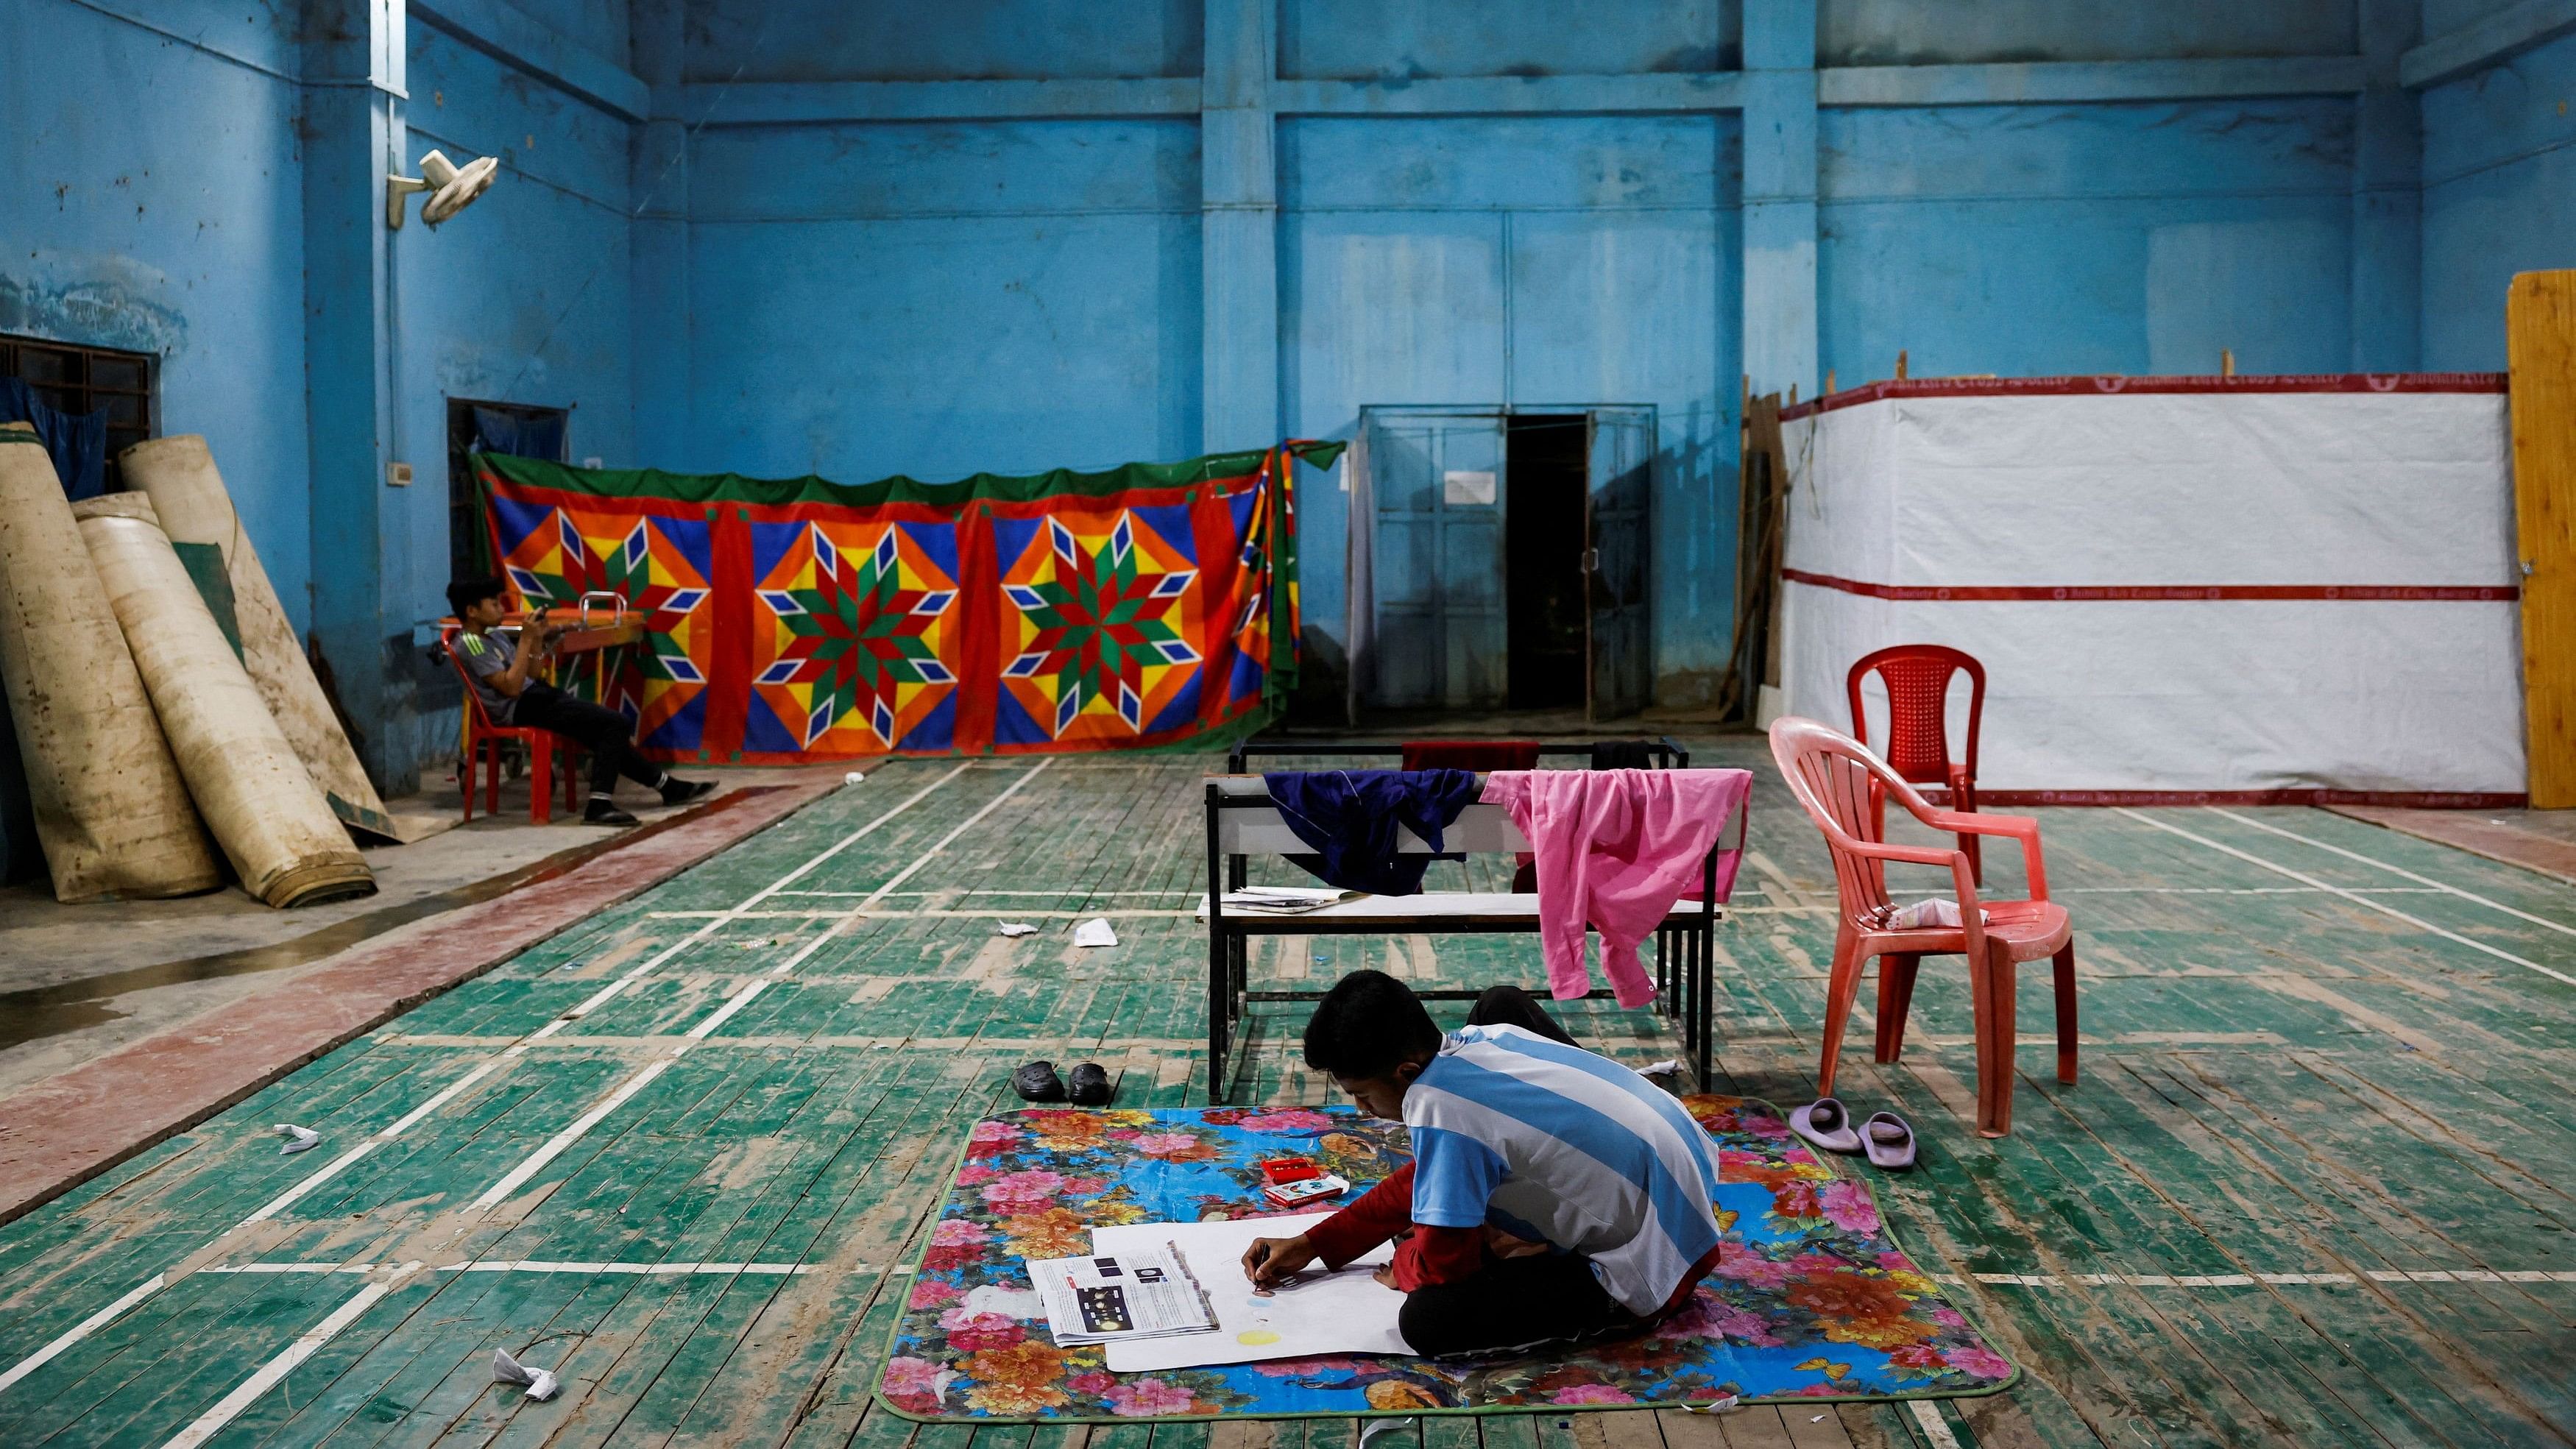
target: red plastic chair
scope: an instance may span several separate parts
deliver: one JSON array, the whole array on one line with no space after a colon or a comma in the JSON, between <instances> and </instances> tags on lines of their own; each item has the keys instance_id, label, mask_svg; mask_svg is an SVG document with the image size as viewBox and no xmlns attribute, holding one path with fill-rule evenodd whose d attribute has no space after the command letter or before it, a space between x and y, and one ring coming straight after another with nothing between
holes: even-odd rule
<instances>
[{"instance_id":1,"label":"red plastic chair","mask_svg":"<svg viewBox=\"0 0 2576 1449\"><path fill-rule=\"evenodd\" d=\"M1937 644L1897 645L1868 654L1854 664L1847 677L1853 736L1866 747L1868 739L1862 689L1867 673L1879 672L1888 694L1890 713L1887 746L1879 755L1904 781L1947 786L1953 810L1974 814L1979 731L1986 680L1981 663L1964 652ZM1966 671L1971 683L1964 761L1949 759L1945 702L1953 674ZM1960 835L1958 844L1968 857L1972 879L1982 885L1981 851L1975 835Z\"/></svg>"},{"instance_id":2,"label":"red plastic chair","mask_svg":"<svg viewBox=\"0 0 2576 1449\"><path fill-rule=\"evenodd\" d=\"M1898 1060L1917 968L1925 955L1961 954L1968 959L1975 1021L1979 1131L1990 1138L2008 1134L2011 1114L2017 966L2046 957L2054 963L2058 1082L2073 1084L2077 1069L2077 1008L2071 923L2065 908L2049 901L2037 821L2027 817L1940 811L1856 740L1816 721L1786 717L1769 728L1772 753L1789 787L1826 836L1839 890L1839 917L1830 974L1818 1092L1832 1094L1842 1038L1866 961L1881 958L1876 1061ZM1891 796L1925 826L1963 836L2005 835L2021 841L2031 899L1979 901L1966 850L1885 844L1875 801ZM1955 928L1895 929L1884 867L1890 862L1949 868L1963 923Z\"/></svg>"},{"instance_id":3,"label":"red plastic chair","mask_svg":"<svg viewBox=\"0 0 2576 1449\"><path fill-rule=\"evenodd\" d=\"M551 823L556 751L563 753L561 773L564 807L569 815L579 810L578 749L572 740L542 729L499 725L490 719L460 654L461 626L443 623L440 636L442 647L465 687L464 737L460 753L459 776L463 789L463 820L472 821L478 774L486 774L486 814L497 815L505 748L514 743L526 749L530 765L531 819L536 825Z\"/></svg>"}]
</instances>

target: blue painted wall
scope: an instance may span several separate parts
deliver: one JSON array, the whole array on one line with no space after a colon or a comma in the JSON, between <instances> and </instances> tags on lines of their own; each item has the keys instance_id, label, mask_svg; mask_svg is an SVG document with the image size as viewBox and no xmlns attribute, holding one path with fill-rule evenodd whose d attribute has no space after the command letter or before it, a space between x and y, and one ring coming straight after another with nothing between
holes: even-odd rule
<instances>
[{"instance_id":1,"label":"blue painted wall","mask_svg":"<svg viewBox=\"0 0 2576 1449\"><path fill-rule=\"evenodd\" d=\"M2216 373L2229 346L2244 372L2328 372L2348 367L2353 143L2350 101L2319 98L2224 102L1826 110L1820 118L1820 250L1823 362L1845 384L1891 375L1901 348L1914 374Z\"/></svg>"},{"instance_id":2,"label":"blue painted wall","mask_svg":"<svg viewBox=\"0 0 2576 1449\"><path fill-rule=\"evenodd\" d=\"M1809 392L1886 375L1903 348L1915 374L2210 371L2229 347L2245 371L2501 367L2503 289L2514 270L2576 264L2576 176L2567 163L2576 42L2531 0L2174 0L2148 7L2033 0L1594 0L1575 19L1543 0L965 0L937 8L842 0L418 0L394 41L404 151L504 156L496 193L444 231L352 232L374 201L341 191L373 167L340 90L301 83L349 60L297 16L386 14L351 0L0 0L0 33L45 36L0 61L0 329L163 352L163 428L207 432L298 623L332 625L381 730L369 757L399 787L454 726L404 648L444 583L443 400L458 395L574 407L575 458L863 479L1171 458L1285 433L1347 438L1369 404L1657 405L1656 660L1663 703L1706 699L1731 625L1737 379ZM1328 654L1340 643L1344 497L1323 481L1308 491L1308 618ZM372 498L374 550L315 547L345 502ZM380 376L348 381L345 344L315 379L307 350L357 337ZM359 485L394 459L418 468L412 491ZM378 316L344 291L375 266L387 298ZM315 621L314 588L364 614Z\"/></svg>"},{"instance_id":3,"label":"blue painted wall","mask_svg":"<svg viewBox=\"0 0 2576 1449\"><path fill-rule=\"evenodd\" d=\"M389 238L391 304L374 345L392 356L381 421L363 421L383 460L412 462L418 481L409 490L379 487L376 556L316 549L312 438L316 393L306 354L311 311L365 311L365 298L314 295L306 247L315 229L346 220L374 228L377 199L353 194L317 216L307 192L313 29L292 5L131 0L105 7L58 0L0 0L0 33L45 40L0 49L0 238L0 331L159 353L161 431L205 433L282 601L300 629L317 625L316 570L373 574L346 596L381 600L331 654L346 697L368 700L366 756L391 789L405 789L454 736L453 688L410 648L420 623L441 615L447 571L444 400L457 396L574 406L574 455L634 459L628 235L629 123L414 17L403 31L407 163L435 145L458 159L497 153L506 163L496 195L436 234L415 222ZM519 14L622 64L628 43L626 0L527 0Z\"/></svg>"},{"instance_id":4,"label":"blue painted wall","mask_svg":"<svg viewBox=\"0 0 2576 1449\"><path fill-rule=\"evenodd\" d=\"M160 430L206 434L275 587L299 626L309 623L308 469L304 353L299 59L296 32L264 5L131 0L130 11L168 35L65 0L0 0L0 34L20 38L0 47L0 306L0 331L161 355Z\"/></svg>"},{"instance_id":5,"label":"blue painted wall","mask_svg":"<svg viewBox=\"0 0 2576 1449\"><path fill-rule=\"evenodd\" d=\"M1191 456L1199 450L1199 158L1196 125L1171 119L717 129L703 133L691 156L689 468L866 480L901 472L931 478Z\"/></svg>"},{"instance_id":6,"label":"blue painted wall","mask_svg":"<svg viewBox=\"0 0 2576 1449\"><path fill-rule=\"evenodd\" d=\"M2576 35L2522 53L2498 67L2433 88L2423 95L2424 362L2434 368L2500 370L2506 363L2502 316L2507 287L2515 272L2576 267L2576 114Z\"/></svg>"},{"instance_id":7,"label":"blue painted wall","mask_svg":"<svg viewBox=\"0 0 2576 1449\"><path fill-rule=\"evenodd\" d=\"M1363 407L1412 404L1506 405L1519 408L1645 403L1659 409L1656 509L1675 526L1658 530L1654 557L1659 670L1672 692L1721 667L1732 595L1733 511L1712 506L1733 491L1741 125L1732 114L1665 117L1425 118L1293 118L1280 127L1282 393L1287 430L1302 436L1351 438ZM1346 600L1338 541L1350 525L1345 493L1310 486L1305 524L1308 627L1339 642Z\"/></svg>"},{"instance_id":8,"label":"blue painted wall","mask_svg":"<svg viewBox=\"0 0 2576 1449\"><path fill-rule=\"evenodd\" d=\"M442 614L450 567L447 514L446 409L450 397L570 408L570 457L634 464L629 203L630 123L508 66L448 34L415 21L408 31L406 124L412 161L434 147L455 159L494 154L506 162L492 193L436 232L414 220L392 238L395 285L392 453L416 466L414 487L384 490L382 580L390 689L385 714L387 759L417 761L454 749L461 707L452 678L426 663L415 643ZM623 6L558 0L551 8L592 27L588 41L624 52Z\"/></svg>"}]
</instances>

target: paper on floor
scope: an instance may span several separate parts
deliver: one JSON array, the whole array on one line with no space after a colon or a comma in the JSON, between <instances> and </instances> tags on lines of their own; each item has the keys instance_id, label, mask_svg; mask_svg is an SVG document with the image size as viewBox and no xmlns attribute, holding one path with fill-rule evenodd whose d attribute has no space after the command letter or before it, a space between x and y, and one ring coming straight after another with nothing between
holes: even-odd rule
<instances>
[{"instance_id":1,"label":"paper on floor","mask_svg":"<svg viewBox=\"0 0 2576 1449\"><path fill-rule=\"evenodd\" d=\"M1038 929L1037 925L1015 922L1001 922L997 928L997 934L1007 938L1015 938L1036 933Z\"/></svg>"},{"instance_id":2,"label":"paper on floor","mask_svg":"<svg viewBox=\"0 0 2576 1449\"><path fill-rule=\"evenodd\" d=\"M271 1128L274 1135L287 1139L280 1149L279 1155L290 1155L309 1150L319 1143L319 1134L315 1130L288 1123L278 1123Z\"/></svg>"},{"instance_id":3,"label":"paper on floor","mask_svg":"<svg viewBox=\"0 0 2576 1449\"><path fill-rule=\"evenodd\" d=\"M1079 947L1110 947L1119 944L1117 936L1105 918L1095 918L1078 923L1074 935L1074 942Z\"/></svg>"},{"instance_id":4,"label":"paper on floor","mask_svg":"<svg viewBox=\"0 0 2576 1449\"><path fill-rule=\"evenodd\" d=\"M1207 1295L1218 1324L1216 1331L1109 1345L1106 1352L1109 1371L1123 1373L1343 1354L1411 1355L1396 1326L1405 1295L1374 1282L1372 1270L1391 1262L1392 1247L1383 1245L1336 1274L1313 1269L1266 1297L1256 1297L1240 1260L1255 1238L1290 1237L1332 1214L1313 1213L1221 1222L1141 1224L1093 1228L1093 1249L1104 1254L1161 1242L1175 1243Z\"/></svg>"},{"instance_id":5,"label":"paper on floor","mask_svg":"<svg viewBox=\"0 0 2576 1449\"><path fill-rule=\"evenodd\" d=\"M493 1382L525 1386L527 1399L540 1402L551 1400L559 1391L559 1383L554 1373L548 1370L530 1368L519 1363L506 1350L496 1349L492 1361Z\"/></svg>"}]
</instances>

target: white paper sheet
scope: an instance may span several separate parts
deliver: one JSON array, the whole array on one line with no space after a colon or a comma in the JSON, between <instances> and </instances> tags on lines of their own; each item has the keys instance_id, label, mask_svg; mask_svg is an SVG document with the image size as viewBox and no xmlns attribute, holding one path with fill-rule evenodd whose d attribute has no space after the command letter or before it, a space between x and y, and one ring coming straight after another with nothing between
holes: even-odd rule
<instances>
[{"instance_id":1,"label":"white paper sheet","mask_svg":"<svg viewBox=\"0 0 2576 1449\"><path fill-rule=\"evenodd\" d=\"M1404 1295L1374 1282L1371 1271L1391 1261L1392 1247L1383 1246L1337 1274L1322 1274L1319 1269L1268 1297L1255 1297L1240 1258L1257 1237L1290 1237L1332 1214L1312 1213L1247 1220L1107 1226L1092 1229L1094 1251L1111 1253L1166 1241L1176 1244L1208 1295L1219 1322L1215 1332L1108 1345L1107 1365L1111 1372L1126 1373L1341 1354L1412 1354L1396 1329Z\"/></svg>"}]
</instances>

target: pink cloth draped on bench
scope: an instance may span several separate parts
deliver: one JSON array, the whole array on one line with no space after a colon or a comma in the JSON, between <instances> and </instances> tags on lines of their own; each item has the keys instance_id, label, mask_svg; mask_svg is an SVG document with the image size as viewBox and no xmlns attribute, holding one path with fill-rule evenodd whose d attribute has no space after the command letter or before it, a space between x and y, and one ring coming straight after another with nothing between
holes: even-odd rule
<instances>
[{"instance_id":1,"label":"pink cloth draped on bench","mask_svg":"<svg viewBox=\"0 0 2576 1449\"><path fill-rule=\"evenodd\" d=\"M1753 777L1745 770L1620 770L1592 771L1495 771L1488 775L1481 800L1503 806L1534 847L1542 947L1554 999L1580 998L1591 988L1586 959L1586 925L1602 935L1602 971L1622 1007L1634 1009L1654 1000L1655 984L1638 956L1638 944L1661 924L1677 900L1700 886L1702 863L1726 821L1747 802ZM1730 896L1742 852L1731 848L1717 864L1715 896L1721 904Z\"/></svg>"}]
</instances>

